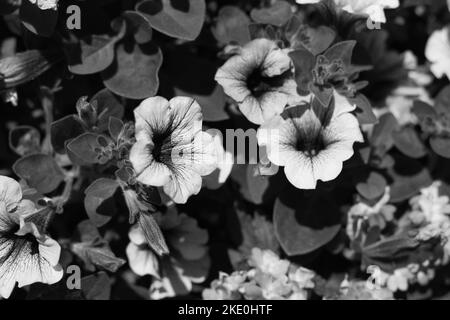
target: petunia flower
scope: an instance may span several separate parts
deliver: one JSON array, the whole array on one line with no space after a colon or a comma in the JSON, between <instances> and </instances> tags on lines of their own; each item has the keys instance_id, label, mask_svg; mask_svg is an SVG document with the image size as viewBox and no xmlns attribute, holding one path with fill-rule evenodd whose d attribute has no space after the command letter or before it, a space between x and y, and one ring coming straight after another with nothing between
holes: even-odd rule
<instances>
[{"instance_id":1,"label":"petunia flower","mask_svg":"<svg viewBox=\"0 0 450 320\"><path fill-rule=\"evenodd\" d=\"M9 298L17 282L19 287L30 285L37 282L48 284L53 284L61 280L63 273L62 267L58 264L61 250L59 244L44 233L49 213L48 209L38 210L32 201L23 199L20 185L14 180L4 176L0 176L0 297Z\"/></svg>"},{"instance_id":2,"label":"petunia flower","mask_svg":"<svg viewBox=\"0 0 450 320\"><path fill-rule=\"evenodd\" d=\"M240 110L249 121L256 124L261 124L275 115L279 114L289 105L295 105L303 100L297 93L297 86L292 73L292 63L290 58L287 53L279 48L275 42L267 39L255 39L240 49L239 53L229 59L216 73L215 79L224 89L225 93L237 102Z\"/></svg>"},{"instance_id":3,"label":"petunia flower","mask_svg":"<svg viewBox=\"0 0 450 320\"><path fill-rule=\"evenodd\" d=\"M185 203L190 196L198 193L202 185L202 177L211 173L217 166L217 157L214 141L210 134L202 131L202 115L200 106L195 100L185 97L176 97L169 101L161 97L152 97L142 102L140 106L134 110L136 122L136 142L130 152L130 160L137 174L137 181L149 186L163 187L165 193L177 203Z\"/></svg>"},{"instance_id":4,"label":"petunia flower","mask_svg":"<svg viewBox=\"0 0 450 320\"><path fill-rule=\"evenodd\" d=\"M386 17L383 9L393 9L398 8L400 4L399 0L334 0L334 2L337 6L337 7L350 13L357 14L366 15L370 17L373 22L377 22L386 23ZM322 0L295 0L299 4L309 4L318 3Z\"/></svg>"},{"instance_id":5,"label":"petunia flower","mask_svg":"<svg viewBox=\"0 0 450 320\"><path fill-rule=\"evenodd\" d=\"M287 179L296 187L300 189L315 189L318 181L331 181L338 177L343 167L343 162L351 158L354 152L353 148L354 142L364 142L357 118L351 113L356 107L350 104L347 99L335 92L332 103L325 112L314 102L286 109L281 115L275 117L263 125L258 132L258 144L267 147L267 151L270 161L279 166L283 166Z\"/></svg>"},{"instance_id":6,"label":"petunia flower","mask_svg":"<svg viewBox=\"0 0 450 320\"><path fill-rule=\"evenodd\" d=\"M431 62L431 72L438 78L442 78L445 74L450 80L450 28L447 27L440 30L435 30L428 40L425 51L425 55L427 59Z\"/></svg>"}]
</instances>

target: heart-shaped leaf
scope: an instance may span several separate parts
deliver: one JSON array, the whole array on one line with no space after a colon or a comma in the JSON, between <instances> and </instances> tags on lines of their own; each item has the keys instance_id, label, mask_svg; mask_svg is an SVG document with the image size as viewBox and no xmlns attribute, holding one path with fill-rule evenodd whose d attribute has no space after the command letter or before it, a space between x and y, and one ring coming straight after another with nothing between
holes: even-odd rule
<instances>
[{"instance_id":1,"label":"heart-shaped leaf","mask_svg":"<svg viewBox=\"0 0 450 320\"><path fill-rule=\"evenodd\" d=\"M399 130L393 132L393 137L395 146L404 154L412 158L418 159L423 157L427 154L427 150L414 128L410 127L404 127Z\"/></svg>"},{"instance_id":2,"label":"heart-shaped leaf","mask_svg":"<svg viewBox=\"0 0 450 320\"><path fill-rule=\"evenodd\" d=\"M159 82L158 73L163 59L161 50L151 42L143 45L133 44L127 46L123 43L119 44L116 49L116 61L104 71L102 73L103 82L108 89L121 96L133 99L144 99L153 96L157 93L159 86Z\"/></svg>"},{"instance_id":3,"label":"heart-shaped leaf","mask_svg":"<svg viewBox=\"0 0 450 320\"><path fill-rule=\"evenodd\" d=\"M430 140L430 145L434 152L435 152L442 157L450 159L450 138L444 137L432 137Z\"/></svg>"},{"instance_id":4,"label":"heart-shaped leaf","mask_svg":"<svg viewBox=\"0 0 450 320\"><path fill-rule=\"evenodd\" d=\"M290 256L307 254L316 250L330 242L337 234L341 228L339 210L330 197L319 192L307 193L301 191L290 187L282 192L279 198L276 200L274 210L274 223L276 236L285 252Z\"/></svg>"},{"instance_id":5,"label":"heart-shaped leaf","mask_svg":"<svg viewBox=\"0 0 450 320\"><path fill-rule=\"evenodd\" d=\"M346 41L340 42L334 45L325 52L324 55L329 61L340 60L343 62L344 66L348 67L350 66L354 48L356 44L356 41L352 40L348 40L350 41Z\"/></svg>"},{"instance_id":6,"label":"heart-shaped leaf","mask_svg":"<svg viewBox=\"0 0 450 320\"><path fill-rule=\"evenodd\" d=\"M218 41L220 45L226 45L231 43L235 43L240 45L244 45L250 41L249 25L251 21L247 14L237 7L233 6L225 6L220 9L215 26L212 28L212 32L215 37Z\"/></svg>"},{"instance_id":7,"label":"heart-shaped leaf","mask_svg":"<svg viewBox=\"0 0 450 320\"><path fill-rule=\"evenodd\" d=\"M56 152L62 154L66 151L65 147L68 142L84 133L85 129L82 123L79 118L75 115L69 115L65 117L56 121L51 124L51 142L53 147Z\"/></svg>"},{"instance_id":8,"label":"heart-shaped leaf","mask_svg":"<svg viewBox=\"0 0 450 320\"><path fill-rule=\"evenodd\" d=\"M106 163L105 155L103 151L108 139L104 136L92 133L84 133L67 144L67 148L70 152L74 154L77 158L82 160L82 163L77 163L80 165L91 164ZM106 143L102 142L106 140Z\"/></svg>"},{"instance_id":9,"label":"heart-shaped leaf","mask_svg":"<svg viewBox=\"0 0 450 320\"><path fill-rule=\"evenodd\" d=\"M43 194L50 193L56 189L64 179L64 175L60 168L52 156L44 154L33 154L18 160L13 166L14 172L21 178L25 180L30 187L34 188Z\"/></svg>"},{"instance_id":10,"label":"heart-shaped leaf","mask_svg":"<svg viewBox=\"0 0 450 320\"><path fill-rule=\"evenodd\" d=\"M386 179L380 174L376 172L371 172L365 180L364 182L359 182L356 186L357 191L365 198L371 200L378 198L384 194L387 183Z\"/></svg>"},{"instance_id":11,"label":"heart-shaped leaf","mask_svg":"<svg viewBox=\"0 0 450 320\"><path fill-rule=\"evenodd\" d=\"M105 88L94 95L90 101L93 103L95 102L97 106L97 112L98 116L96 125L101 132L106 131L109 125L110 118L113 117L118 119L122 119L124 114L124 107L113 93Z\"/></svg>"},{"instance_id":12,"label":"heart-shaped leaf","mask_svg":"<svg viewBox=\"0 0 450 320\"><path fill-rule=\"evenodd\" d=\"M86 211L91 221L96 227L100 227L107 223L117 212L117 205L114 196L120 191L118 182L115 180L104 178L100 178L92 183L85 191L85 195L84 203Z\"/></svg>"},{"instance_id":13,"label":"heart-shaped leaf","mask_svg":"<svg viewBox=\"0 0 450 320\"><path fill-rule=\"evenodd\" d=\"M147 0L137 3L136 10L147 18L152 27L160 32L175 38L190 40L195 40L199 35L203 25L205 17L206 7L204 0Z\"/></svg>"},{"instance_id":14,"label":"heart-shaped leaf","mask_svg":"<svg viewBox=\"0 0 450 320\"><path fill-rule=\"evenodd\" d=\"M258 23L265 24L269 24L280 27L286 24L290 20L293 15L293 12L291 6L288 2L284 1L276 1L271 7L259 9L253 9L251 12L251 16L254 21Z\"/></svg>"}]
</instances>

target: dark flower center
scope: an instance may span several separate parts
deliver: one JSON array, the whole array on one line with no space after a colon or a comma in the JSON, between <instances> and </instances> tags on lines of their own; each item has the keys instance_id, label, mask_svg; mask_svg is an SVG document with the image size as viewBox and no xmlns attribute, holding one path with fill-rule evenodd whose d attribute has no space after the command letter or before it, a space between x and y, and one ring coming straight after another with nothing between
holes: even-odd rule
<instances>
[{"instance_id":1,"label":"dark flower center","mask_svg":"<svg viewBox=\"0 0 450 320\"><path fill-rule=\"evenodd\" d=\"M283 86L284 83L290 71L288 71L278 76L271 77L267 77L263 76L261 68L257 68L251 73L247 79L247 87L251 92L254 97L258 98L260 97L272 89Z\"/></svg>"},{"instance_id":2,"label":"dark flower center","mask_svg":"<svg viewBox=\"0 0 450 320\"><path fill-rule=\"evenodd\" d=\"M165 130L167 131L155 132L152 138L154 145L152 152L152 156L156 161L161 163L165 163L170 160L171 146L171 135L169 130Z\"/></svg>"}]
</instances>

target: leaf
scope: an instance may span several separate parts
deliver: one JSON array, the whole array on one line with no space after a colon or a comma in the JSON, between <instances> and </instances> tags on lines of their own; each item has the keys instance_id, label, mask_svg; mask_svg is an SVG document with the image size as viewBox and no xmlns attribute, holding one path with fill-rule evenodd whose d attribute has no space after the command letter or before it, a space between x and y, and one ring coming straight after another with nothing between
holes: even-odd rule
<instances>
[{"instance_id":1,"label":"leaf","mask_svg":"<svg viewBox=\"0 0 450 320\"><path fill-rule=\"evenodd\" d=\"M92 103L96 102L97 108L98 117L96 126L98 127L101 132L106 131L109 125L110 117L114 117L118 119L122 119L124 114L124 108L115 95L105 88L94 95L90 101Z\"/></svg>"},{"instance_id":2,"label":"leaf","mask_svg":"<svg viewBox=\"0 0 450 320\"><path fill-rule=\"evenodd\" d=\"M274 212L274 218L275 233L283 249L288 256L303 255L315 251L330 242L337 234L341 228L340 221L340 213L330 197L317 191L313 193L308 193L289 187L288 192L283 191L275 203Z\"/></svg>"},{"instance_id":3,"label":"leaf","mask_svg":"<svg viewBox=\"0 0 450 320\"><path fill-rule=\"evenodd\" d=\"M375 114L374 114L372 106L370 102L367 98L367 97L362 94L358 94L353 98L349 98L349 102L356 105L357 106L356 115L360 124L362 125L367 124L375 124L378 120Z\"/></svg>"},{"instance_id":4,"label":"leaf","mask_svg":"<svg viewBox=\"0 0 450 320\"><path fill-rule=\"evenodd\" d=\"M354 48L356 44L356 41L352 40L348 40L350 41L346 41L340 42L334 45L325 52L324 55L330 62L336 60L340 60L343 62L344 66L348 67L351 65L351 61Z\"/></svg>"},{"instance_id":5,"label":"leaf","mask_svg":"<svg viewBox=\"0 0 450 320\"><path fill-rule=\"evenodd\" d=\"M398 127L398 123L396 117L391 113L387 113L380 116L378 123L374 127L370 141L372 146L381 149L385 152L389 151L393 145L393 134L394 130Z\"/></svg>"},{"instance_id":6,"label":"leaf","mask_svg":"<svg viewBox=\"0 0 450 320\"><path fill-rule=\"evenodd\" d=\"M309 87L311 92L313 93L315 98L325 109L329 107L331 102L333 98L333 89L330 87L321 87L317 86L312 83L311 82Z\"/></svg>"},{"instance_id":7,"label":"leaf","mask_svg":"<svg viewBox=\"0 0 450 320\"><path fill-rule=\"evenodd\" d=\"M73 139L79 136L85 132L83 125L80 120L76 115L69 115L65 117L56 121L51 124L51 143L53 147L56 152L62 154L66 152L65 148L67 143Z\"/></svg>"},{"instance_id":8,"label":"leaf","mask_svg":"<svg viewBox=\"0 0 450 320\"><path fill-rule=\"evenodd\" d=\"M108 35L91 35L83 39L76 46L72 45L69 45L68 52L69 57L68 68L73 74L83 75L94 74L103 71L113 62L115 54L114 49L115 45L118 41L118 37L111 37Z\"/></svg>"},{"instance_id":9,"label":"leaf","mask_svg":"<svg viewBox=\"0 0 450 320\"><path fill-rule=\"evenodd\" d=\"M108 223L112 216L114 216L117 212L117 205L114 196L120 191L118 182L115 180L104 178L100 178L92 183L85 191L84 205L87 213L90 219L96 227L100 227Z\"/></svg>"},{"instance_id":10,"label":"leaf","mask_svg":"<svg viewBox=\"0 0 450 320\"><path fill-rule=\"evenodd\" d=\"M214 90L210 95L192 94L186 92L181 89L175 88L175 95L180 96L186 96L191 97L197 101L201 107L204 121L213 121L211 122L221 121L229 119L229 115L225 112L226 102L226 96L221 86L216 86Z\"/></svg>"},{"instance_id":11,"label":"leaf","mask_svg":"<svg viewBox=\"0 0 450 320\"><path fill-rule=\"evenodd\" d=\"M332 29L328 27L324 26L320 26L313 28L308 26L306 29L306 35L308 38L306 41L301 37L302 33L298 34L298 32L291 40L291 47L292 45L292 41L295 48L300 44L304 45L312 54L316 56L322 53L329 48L336 38L336 32Z\"/></svg>"},{"instance_id":12,"label":"leaf","mask_svg":"<svg viewBox=\"0 0 450 320\"><path fill-rule=\"evenodd\" d=\"M104 149L104 143L101 143L101 141L106 140L107 142L107 137L98 134L90 133L85 133L70 141L67 146L67 149L75 155L75 156L82 161L76 164L82 165L93 164L106 163L108 159L106 159L103 151Z\"/></svg>"},{"instance_id":13,"label":"leaf","mask_svg":"<svg viewBox=\"0 0 450 320\"><path fill-rule=\"evenodd\" d=\"M269 177L265 176L261 176L258 171L257 165L249 165L247 168L247 184L249 193L251 197L253 203L258 205L263 203L264 196L269 186Z\"/></svg>"},{"instance_id":14,"label":"leaf","mask_svg":"<svg viewBox=\"0 0 450 320\"><path fill-rule=\"evenodd\" d=\"M111 250L107 242L102 238L97 229L90 220L85 220L78 225L78 232L80 235L81 242L74 242L71 247L73 252L85 262L86 268L91 271L95 271L95 266L111 272L116 272L127 261L116 257L114 253Z\"/></svg>"},{"instance_id":15,"label":"leaf","mask_svg":"<svg viewBox=\"0 0 450 320\"><path fill-rule=\"evenodd\" d=\"M284 1L279 1L274 3L271 7L259 9L253 9L251 12L251 17L255 22L263 24L269 24L280 27L286 24L290 20L293 15L293 12L291 6L288 2Z\"/></svg>"},{"instance_id":16,"label":"leaf","mask_svg":"<svg viewBox=\"0 0 450 320\"><path fill-rule=\"evenodd\" d=\"M33 154L19 159L13 166L14 172L21 178L25 180L30 187L34 188L43 194L49 193L55 190L65 178L64 174L52 156L44 154Z\"/></svg>"},{"instance_id":17,"label":"leaf","mask_svg":"<svg viewBox=\"0 0 450 320\"><path fill-rule=\"evenodd\" d=\"M115 117L110 117L109 120L108 130L111 137L112 137L116 142L123 129L124 125L123 121Z\"/></svg>"},{"instance_id":18,"label":"leaf","mask_svg":"<svg viewBox=\"0 0 450 320\"><path fill-rule=\"evenodd\" d=\"M404 127L399 130L393 132L393 138L395 146L404 154L412 158L416 159L421 158L427 155L427 150L425 146L419 137L417 133L413 127Z\"/></svg>"},{"instance_id":19,"label":"leaf","mask_svg":"<svg viewBox=\"0 0 450 320\"><path fill-rule=\"evenodd\" d=\"M12 129L9 134L9 145L11 149L19 155L22 156L28 155L34 153L39 153L41 149L40 142L41 144L41 136L38 130L33 127L29 126L19 126Z\"/></svg>"},{"instance_id":20,"label":"leaf","mask_svg":"<svg viewBox=\"0 0 450 320\"><path fill-rule=\"evenodd\" d=\"M440 91L435 100L435 109L440 113L448 114L450 111L450 84Z\"/></svg>"},{"instance_id":21,"label":"leaf","mask_svg":"<svg viewBox=\"0 0 450 320\"><path fill-rule=\"evenodd\" d=\"M151 248L160 256L168 254L169 250L163 235L160 228L155 219L152 215L141 212L139 215L139 220L138 222L141 229L144 233L148 243Z\"/></svg>"},{"instance_id":22,"label":"leaf","mask_svg":"<svg viewBox=\"0 0 450 320\"><path fill-rule=\"evenodd\" d=\"M411 112L417 116L419 120L422 120L428 117L435 119L437 116L436 110L433 107L423 101L417 100L413 102L413 106L411 110Z\"/></svg>"},{"instance_id":23,"label":"leaf","mask_svg":"<svg viewBox=\"0 0 450 320\"><path fill-rule=\"evenodd\" d=\"M356 188L360 195L369 200L377 199L384 194L387 183L386 179L383 176L376 172L371 172L368 176L366 180L357 184Z\"/></svg>"},{"instance_id":24,"label":"leaf","mask_svg":"<svg viewBox=\"0 0 450 320\"><path fill-rule=\"evenodd\" d=\"M36 34L41 36L48 37L52 35L57 24L58 16L58 11L53 9L47 10L41 10L36 3L35 5L29 1L22 1L22 4L20 8L20 19L22 23L27 29Z\"/></svg>"},{"instance_id":25,"label":"leaf","mask_svg":"<svg viewBox=\"0 0 450 320\"><path fill-rule=\"evenodd\" d=\"M294 65L295 69L295 79L297 83L298 87L299 93L305 95L309 93L309 84L313 78L312 71L314 68L316 63L316 59L314 55L310 51L305 48L300 48L296 50L289 53Z\"/></svg>"},{"instance_id":26,"label":"leaf","mask_svg":"<svg viewBox=\"0 0 450 320\"><path fill-rule=\"evenodd\" d=\"M390 174L394 181L390 188L391 198L391 202L396 203L406 200L417 194L421 189L429 186L433 182L431 175L427 169L423 169L417 173L409 175L402 175L396 172Z\"/></svg>"},{"instance_id":27,"label":"leaf","mask_svg":"<svg viewBox=\"0 0 450 320\"><path fill-rule=\"evenodd\" d=\"M247 14L237 7L235 6L225 6L220 9L217 19L216 24L212 28L212 32L215 38L216 38L220 45L226 45L231 43L235 43L239 45L244 45L250 41L249 25L251 21Z\"/></svg>"},{"instance_id":28,"label":"leaf","mask_svg":"<svg viewBox=\"0 0 450 320\"><path fill-rule=\"evenodd\" d=\"M151 42L144 45L132 44L130 48L123 43L119 44L116 49L116 60L112 65L102 72L103 81L106 87L114 93L127 98L134 99L144 99L153 96L157 93L159 86L158 72L162 64L163 57L160 48Z\"/></svg>"},{"instance_id":29,"label":"leaf","mask_svg":"<svg viewBox=\"0 0 450 320\"><path fill-rule=\"evenodd\" d=\"M153 36L153 30L150 23L146 17L142 14L138 12L134 11L124 11L121 16L112 22L112 28L117 32L119 32L124 20L127 24L127 33L132 34L137 44L143 44L151 41Z\"/></svg>"},{"instance_id":30,"label":"leaf","mask_svg":"<svg viewBox=\"0 0 450 320\"><path fill-rule=\"evenodd\" d=\"M81 280L81 289L84 296L87 300L109 300L111 293L111 280L105 272L100 272L95 274L84 277Z\"/></svg>"},{"instance_id":31,"label":"leaf","mask_svg":"<svg viewBox=\"0 0 450 320\"><path fill-rule=\"evenodd\" d=\"M450 159L450 138L444 137L432 137L430 140L430 145L433 151L440 156L446 158Z\"/></svg>"},{"instance_id":32,"label":"leaf","mask_svg":"<svg viewBox=\"0 0 450 320\"><path fill-rule=\"evenodd\" d=\"M200 33L205 19L206 8L204 0L149 0L141 2L136 5L136 11L143 14L148 20L152 27L160 32L172 37L187 40L195 40Z\"/></svg>"}]
</instances>

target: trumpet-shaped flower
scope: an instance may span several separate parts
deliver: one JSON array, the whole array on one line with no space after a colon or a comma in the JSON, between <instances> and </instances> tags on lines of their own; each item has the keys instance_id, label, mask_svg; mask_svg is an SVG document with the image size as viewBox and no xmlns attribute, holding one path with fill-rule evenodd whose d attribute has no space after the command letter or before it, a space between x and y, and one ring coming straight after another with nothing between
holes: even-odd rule
<instances>
[{"instance_id":1,"label":"trumpet-shaped flower","mask_svg":"<svg viewBox=\"0 0 450 320\"><path fill-rule=\"evenodd\" d=\"M240 110L248 120L256 124L260 124L283 111L287 105L294 105L303 100L297 93L297 86L292 73L292 63L290 58L287 53L279 48L275 42L267 39L256 39L243 47L238 54L230 58L218 71L215 77L216 81L224 88L225 93L237 102Z\"/></svg>"},{"instance_id":2,"label":"trumpet-shaped flower","mask_svg":"<svg viewBox=\"0 0 450 320\"><path fill-rule=\"evenodd\" d=\"M447 27L440 30L435 31L428 40L425 51L426 58L431 62L431 71L436 77L441 78L445 75L450 79L450 28Z\"/></svg>"},{"instance_id":3,"label":"trumpet-shaped flower","mask_svg":"<svg viewBox=\"0 0 450 320\"><path fill-rule=\"evenodd\" d=\"M57 242L44 234L46 221L49 213L47 209L37 210L32 201L22 199L22 191L20 185L14 180L4 176L0 176L0 297L9 298L17 282L20 288L38 282L49 284L53 284L59 281L63 275L63 271L58 263L61 249Z\"/></svg>"},{"instance_id":4,"label":"trumpet-shaped flower","mask_svg":"<svg viewBox=\"0 0 450 320\"><path fill-rule=\"evenodd\" d=\"M202 115L200 106L195 100L185 97L176 97L169 101L161 97L154 97L146 100L134 111L136 122L136 142L130 152L130 160L137 174L137 181L149 186L163 187L166 194L170 196L176 203L185 203L190 196L198 193L202 185L202 177L211 173L217 166L217 153L212 135L202 131Z\"/></svg>"},{"instance_id":5,"label":"trumpet-shaped flower","mask_svg":"<svg viewBox=\"0 0 450 320\"><path fill-rule=\"evenodd\" d=\"M386 23L386 17L383 9L391 9L398 8L400 4L399 0L334 0L334 2L337 6L337 7L350 13L357 14L368 15L373 22L377 22ZM317 3L321 0L295 0L299 4L308 4Z\"/></svg>"},{"instance_id":6,"label":"trumpet-shaped flower","mask_svg":"<svg viewBox=\"0 0 450 320\"><path fill-rule=\"evenodd\" d=\"M275 117L263 125L258 132L258 143L267 148L268 157L272 163L283 167L288 180L296 187L300 189L315 189L318 180L325 181L335 180L341 172L343 167L343 162L351 158L354 152L353 148L354 142L363 142L363 138L358 121L354 115L350 113L356 108L343 97L334 92L334 102L325 110L320 107L316 103L306 104L288 108L280 115Z\"/></svg>"}]
</instances>

